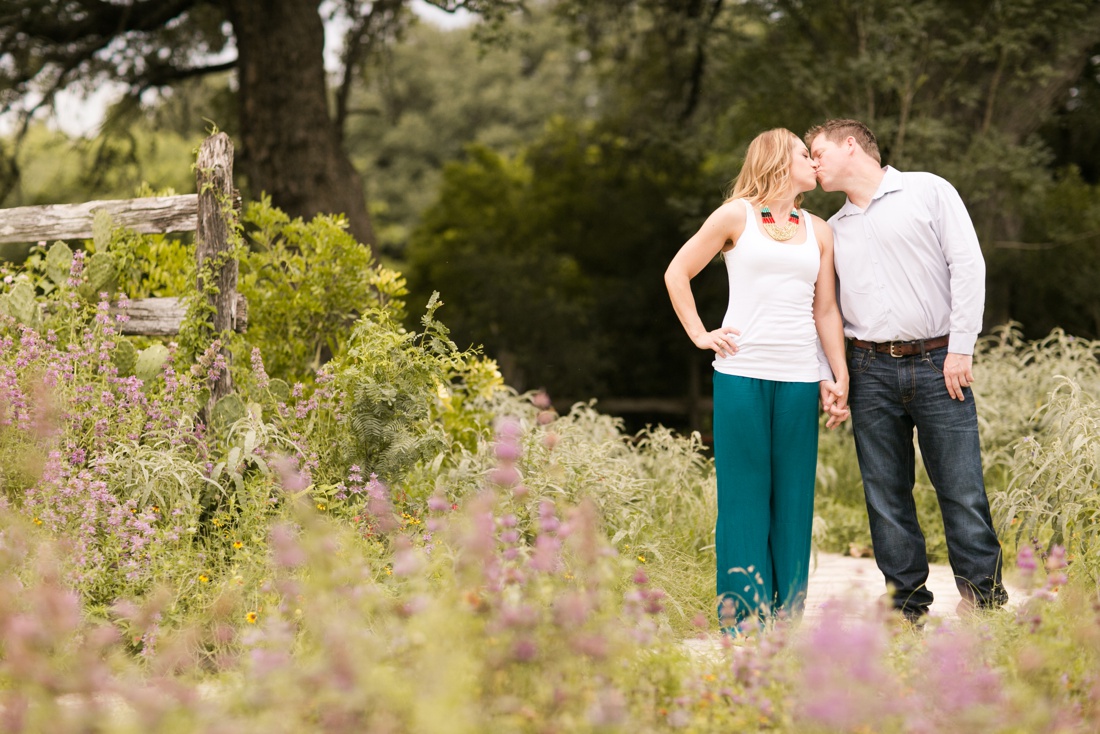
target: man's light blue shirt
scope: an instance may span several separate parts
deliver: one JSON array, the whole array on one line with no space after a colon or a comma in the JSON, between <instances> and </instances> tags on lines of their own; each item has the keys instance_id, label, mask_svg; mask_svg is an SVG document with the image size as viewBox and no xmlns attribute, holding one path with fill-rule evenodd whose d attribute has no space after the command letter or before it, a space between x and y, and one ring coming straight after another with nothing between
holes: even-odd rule
<instances>
[{"instance_id":1,"label":"man's light blue shirt","mask_svg":"<svg viewBox=\"0 0 1100 734\"><path fill-rule=\"evenodd\" d=\"M861 209L849 201L828 221L834 232L834 257L839 286L839 299L846 337L875 342L906 341L950 335L949 352L972 355L982 323L985 294L985 263L974 227L959 194L946 180L927 172L901 172L887 166L882 180L866 209Z\"/></svg>"}]
</instances>

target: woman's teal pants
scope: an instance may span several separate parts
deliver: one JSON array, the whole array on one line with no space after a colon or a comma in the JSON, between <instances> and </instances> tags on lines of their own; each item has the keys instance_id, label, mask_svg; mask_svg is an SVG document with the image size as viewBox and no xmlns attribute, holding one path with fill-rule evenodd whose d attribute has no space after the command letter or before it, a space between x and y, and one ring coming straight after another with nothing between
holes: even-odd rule
<instances>
[{"instance_id":1,"label":"woman's teal pants","mask_svg":"<svg viewBox=\"0 0 1100 734\"><path fill-rule=\"evenodd\" d=\"M748 619L762 621L775 613L797 618L803 609L808 581L819 425L818 383L780 382L715 373L713 439L717 478L717 504L716 545L718 609L723 628L731 628Z\"/></svg>"}]
</instances>

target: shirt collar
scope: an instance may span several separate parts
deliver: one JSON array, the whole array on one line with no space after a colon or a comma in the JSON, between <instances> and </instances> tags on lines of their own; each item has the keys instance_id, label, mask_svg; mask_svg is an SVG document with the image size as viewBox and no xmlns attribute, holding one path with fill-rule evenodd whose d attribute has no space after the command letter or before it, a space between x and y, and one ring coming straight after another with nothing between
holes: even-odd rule
<instances>
[{"instance_id":1,"label":"shirt collar","mask_svg":"<svg viewBox=\"0 0 1100 734\"><path fill-rule=\"evenodd\" d=\"M878 188L870 201L874 201L891 192L901 190L903 180L899 171L891 166L886 166L883 178ZM850 200L846 199L845 203L837 213L837 219L850 215L863 213L865 211L853 204Z\"/></svg>"}]
</instances>

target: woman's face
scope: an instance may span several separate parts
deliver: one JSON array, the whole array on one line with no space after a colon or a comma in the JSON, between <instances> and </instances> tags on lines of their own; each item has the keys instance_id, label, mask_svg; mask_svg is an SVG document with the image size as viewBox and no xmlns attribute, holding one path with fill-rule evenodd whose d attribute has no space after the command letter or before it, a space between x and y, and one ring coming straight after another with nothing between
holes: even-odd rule
<instances>
[{"instance_id":1,"label":"woman's face","mask_svg":"<svg viewBox=\"0 0 1100 734\"><path fill-rule=\"evenodd\" d=\"M817 166L805 144L799 138L794 138L794 143L792 147L791 176L792 185L797 193L808 192L816 188L817 184L816 170Z\"/></svg>"}]
</instances>

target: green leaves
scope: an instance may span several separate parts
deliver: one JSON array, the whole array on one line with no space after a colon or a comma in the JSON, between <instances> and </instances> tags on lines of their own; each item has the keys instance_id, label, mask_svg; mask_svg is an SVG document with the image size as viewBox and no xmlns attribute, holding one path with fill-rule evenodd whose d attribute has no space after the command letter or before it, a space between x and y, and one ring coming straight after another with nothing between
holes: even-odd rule
<instances>
[{"instance_id":1,"label":"green leaves","mask_svg":"<svg viewBox=\"0 0 1100 734\"><path fill-rule=\"evenodd\" d=\"M116 340L115 345L111 353L111 359L118 371L119 377L126 377L134 374L138 359L138 354L136 349L130 341L124 338L120 338Z\"/></svg>"},{"instance_id":2,"label":"green leaves","mask_svg":"<svg viewBox=\"0 0 1100 734\"><path fill-rule=\"evenodd\" d=\"M320 365L342 354L357 318L375 308L387 308L401 314L406 291L400 274L374 263L369 249L358 242L346 231L342 217L318 216L308 222L288 217L265 200L249 204L242 218L254 246L241 258L240 290L248 300L250 312L249 345L261 348L268 374L292 382L310 382Z\"/></svg>"},{"instance_id":3,"label":"green leaves","mask_svg":"<svg viewBox=\"0 0 1100 734\"><path fill-rule=\"evenodd\" d=\"M82 286L82 295L91 300L96 299L99 293L110 290L117 273L116 260L109 252L96 252L87 259L84 266L85 282Z\"/></svg>"},{"instance_id":4,"label":"green leaves","mask_svg":"<svg viewBox=\"0 0 1100 734\"><path fill-rule=\"evenodd\" d=\"M388 483L399 481L416 463L436 458L451 443L441 416L454 408L454 393L464 393L464 376L478 371L478 358L474 351L461 352L447 336L447 329L433 317L441 304L434 295L422 319L423 332L407 332L387 311L372 310L357 323L345 355L333 365L337 383L344 397L344 411L348 421L349 460ZM476 417L477 409L469 405L464 409ZM489 421L487 416L480 428L484 431Z\"/></svg>"},{"instance_id":5,"label":"green leaves","mask_svg":"<svg viewBox=\"0 0 1100 734\"><path fill-rule=\"evenodd\" d=\"M36 299L34 288L28 282L22 281L14 285L10 292L0 297L0 312L7 314L21 323L32 328L37 328L42 320L41 308Z\"/></svg>"},{"instance_id":6,"label":"green leaves","mask_svg":"<svg viewBox=\"0 0 1100 734\"><path fill-rule=\"evenodd\" d=\"M163 344L153 344L138 353L134 366L134 374L146 384L154 380L161 372L169 357L169 350Z\"/></svg>"},{"instance_id":7,"label":"green leaves","mask_svg":"<svg viewBox=\"0 0 1100 734\"><path fill-rule=\"evenodd\" d=\"M683 241L684 212L672 202L695 197L700 185L699 161L688 151L660 141L636 141L602 126L579 124L558 118L551 121L541 139L514 157L502 156L483 146L470 146L466 162L448 164L438 199L426 212L408 247L410 285L419 300L438 290L448 305L448 323L457 342L479 344L500 363L507 382L520 390L543 387L556 397L679 394L688 382L682 368L668 368L687 364L684 336L667 299L662 276L669 260ZM703 306L712 306L713 281L698 292ZM644 335L632 341L630 353L615 347L628 335Z\"/></svg>"},{"instance_id":8,"label":"green leaves","mask_svg":"<svg viewBox=\"0 0 1100 734\"><path fill-rule=\"evenodd\" d=\"M69 280L73 257L72 250L63 242L54 242L48 251L44 263L44 273L55 286L63 285Z\"/></svg>"},{"instance_id":9,"label":"green leaves","mask_svg":"<svg viewBox=\"0 0 1100 734\"><path fill-rule=\"evenodd\" d=\"M216 403L212 411L211 422L216 426L226 426L244 417L246 410L245 404L239 396L234 394L230 394L223 397Z\"/></svg>"},{"instance_id":10,"label":"green leaves","mask_svg":"<svg viewBox=\"0 0 1100 734\"><path fill-rule=\"evenodd\" d=\"M1032 537L1045 545L1063 545L1072 558L1079 559L1094 578L1100 571L1100 404L1075 381L1060 376L1049 400L1037 413L1038 419L1050 427L1036 436L1023 436L1012 445L1010 480L1006 489L995 496L997 513L1005 532L1012 533L1017 543L1028 543Z\"/></svg>"}]
</instances>

